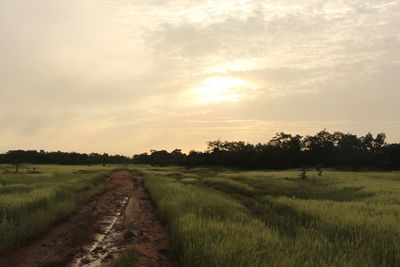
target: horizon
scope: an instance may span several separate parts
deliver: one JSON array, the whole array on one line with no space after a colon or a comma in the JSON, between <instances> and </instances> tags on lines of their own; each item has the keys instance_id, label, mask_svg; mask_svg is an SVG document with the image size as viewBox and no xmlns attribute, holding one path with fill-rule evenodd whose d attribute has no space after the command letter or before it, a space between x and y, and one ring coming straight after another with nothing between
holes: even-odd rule
<instances>
[{"instance_id":1,"label":"horizon","mask_svg":"<svg viewBox=\"0 0 400 267\"><path fill-rule=\"evenodd\" d=\"M191 149L185 150L178 147L171 149L157 148L159 149L150 149L146 151L137 152L129 154L110 153L105 151L101 152L97 151L66 151L60 150L30 149L21 149L23 148L12 149L5 151L0 151L0 154L5 154L9 152L16 151L34 151L38 152L43 151L47 153L59 153L57 152L66 153L71 153L86 154L88 155L93 153L98 154L107 154L110 156L121 156L129 158L132 158L133 156L146 154L150 155L154 151L166 151L171 153L175 150L180 150L184 154L188 155L192 151L204 153L207 153L207 149L208 143L215 141L230 142L243 142L246 144L255 145L260 144L265 145L269 145L272 140L267 141L263 142L253 143L243 140L225 140L218 139L214 140L210 140L206 142L205 148L200 150L198 149ZM369 132L366 134L372 134L373 138L380 134L384 134L385 141L384 145L396 145L400 143L394 142L387 142L387 138L386 134L381 132L376 134ZM358 138L362 138L366 135L359 135L347 132L341 134L347 134L354 135ZM319 132L326 131L332 134L336 133L338 131L331 132L326 129L323 129ZM288 134L294 137L297 135L293 133L283 133ZM310 135L300 136L302 139L307 137ZM278 135L284 132L277 132L276 135ZM314 133L315 135L319 133Z\"/></svg>"},{"instance_id":2,"label":"horizon","mask_svg":"<svg viewBox=\"0 0 400 267\"><path fill-rule=\"evenodd\" d=\"M200 1L191 2L179 0L167 1L81 1L41 0L32 2L0 0L0 88L0 152L15 149L57 151L75 151L130 155L147 152L153 149L170 151L174 149L205 151L207 140L241 140L251 143L266 142L278 132L304 135L310 135L322 130L348 132L361 136L369 133L387 133L389 143L400 143L400 107L397 102L400 97L400 27L400 2L391 0L377 1L309 1L302 3L291 1Z\"/></svg>"}]
</instances>

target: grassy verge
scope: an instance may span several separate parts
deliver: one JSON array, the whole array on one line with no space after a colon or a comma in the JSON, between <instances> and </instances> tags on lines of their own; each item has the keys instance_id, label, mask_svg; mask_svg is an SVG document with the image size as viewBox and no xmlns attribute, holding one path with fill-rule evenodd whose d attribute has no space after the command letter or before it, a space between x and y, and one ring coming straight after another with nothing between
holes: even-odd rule
<instances>
[{"instance_id":1,"label":"grassy verge","mask_svg":"<svg viewBox=\"0 0 400 267\"><path fill-rule=\"evenodd\" d=\"M40 234L56 223L65 218L75 209L78 204L87 200L93 196L102 192L103 188L101 184L106 174L111 170L110 168L90 167L78 166L80 167L52 166L38 166L41 170L41 174L0 174L0 251L4 251L18 246Z\"/></svg>"}]
</instances>

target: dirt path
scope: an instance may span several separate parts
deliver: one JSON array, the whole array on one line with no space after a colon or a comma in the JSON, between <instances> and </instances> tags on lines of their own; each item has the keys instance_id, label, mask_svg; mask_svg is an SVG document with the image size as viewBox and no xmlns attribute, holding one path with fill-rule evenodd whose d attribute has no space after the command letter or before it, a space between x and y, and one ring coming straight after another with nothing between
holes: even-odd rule
<instances>
[{"instance_id":1,"label":"dirt path","mask_svg":"<svg viewBox=\"0 0 400 267\"><path fill-rule=\"evenodd\" d=\"M127 224L131 226L136 244L134 246L137 253L137 258L140 266L151 266L166 267L179 266L176 262L171 260L171 257L169 253L169 238L166 231L159 222L154 207L148 194L143 185L143 180L139 178L135 184L134 188L133 195L128 205L127 212Z\"/></svg>"},{"instance_id":2,"label":"dirt path","mask_svg":"<svg viewBox=\"0 0 400 267\"><path fill-rule=\"evenodd\" d=\"M119 171L112 174L105 183L106 187L106 192L81 208L66 221L50 230L40 238L11 254L0 259L0 267L6 267L16 266L20 267L49 266L111 266L113 261L128 247L134 247L137 251L137 256L140 266L176 266L168 258L169 239L165 231L158 222L157 217L149 196L144 189L142 180L133 183L129 171Z\"/></svg>"}]
</instances>

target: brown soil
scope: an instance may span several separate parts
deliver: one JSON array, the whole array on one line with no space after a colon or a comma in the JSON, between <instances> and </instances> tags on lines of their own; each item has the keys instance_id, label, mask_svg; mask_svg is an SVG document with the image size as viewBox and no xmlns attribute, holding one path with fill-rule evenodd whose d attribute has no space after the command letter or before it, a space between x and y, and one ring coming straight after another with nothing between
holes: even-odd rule
<instances>
[{"instance_id":1,"label":"brown soil","mask_svg":"<svg viewBox=\"0 0 400 267\"><path fill-rule=\"evenodd\" d=\"M155 266L166 267L179 266L176 262L171 260L171 257L169 249L169 238L166 231L159 222L153 205L150 197L143 185L143 180L139 178L135 184L132 198L128 205L127 212L128 210L127 219L127 225L131 225L134 237L135 237L135 244L134 246L136 253L139 266Z\"/></svg>"},{"instance_id":2,"label":"brown soil","mask_svg":"<svg viewBox=\"0 0 400 267\"><path fill-rule=\"evenodd\" d=\"M135 247L139 266L177 266L169 258L169 241L167 233L159 223L149 196L143 187L143 182L140 178L134 185L129 171L119 171L112 174L105 182L106 188L105 193L95 198L86 205L78 209L69 219L50 230L38 239L10 254L0 258L0 267L6 267L16 266L21 267L48 266L110 266L127 247Z\"/></svg>"}]
</instances>

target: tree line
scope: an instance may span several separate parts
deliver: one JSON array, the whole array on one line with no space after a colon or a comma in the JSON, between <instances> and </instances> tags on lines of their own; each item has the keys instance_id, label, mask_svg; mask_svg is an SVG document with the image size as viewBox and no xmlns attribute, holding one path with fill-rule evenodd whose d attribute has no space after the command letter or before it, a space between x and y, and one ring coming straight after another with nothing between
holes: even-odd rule
<instances>
[{"instance_id":1,"label":"tree line","mask_svg":"<svg viewBox=\"0 0 400 267\"><path fill-rule=\"evenodd\" d=\"M181 165L189 167L204 166L216 166L249 169L279 169L313 167L319 166L336 168L357 169L400 169L400 144L387 144L385 133L380 133L374 136L370 133L360 137L354 134L337 132L331 133L326 130L322 130L314 135L304 137L285 133L278 133L267 143L252 144L241 141L209 141L206 152L190 151L187 155L178 149L171 152L154 150L149 153L140 154L133 157L133 163L160 165Z\"/></svg>"},{"instance_id":2,"label":"tree line","mask_svg":"<svg viewBox=\"0 0 400 267\"><path fill-rule=\"evenodd\" d=\"M26 150L12 150L7 152L0 155L0 163L7 164L20 164L24 163L37 164L50 164L73 165L84 165L103 164L126 163L131 163L132 159L131 158L119 155L115 155L92 153L88 154L84 153L68 152L48 152L41 150L40 151L32 150L24 151Z\"/></svg>"},{"instance_id":3,"label":"tree line","mask_svg":"<svg viewBox=\"0 0 400 267\"><path fill-rule=\"evenodd\" d=\"M331 133L323 129L314 135L306 136L294 135L281 132L276 134L273 138L266 143L251 144L243 141L224 141L218 140L208 142L207 150L203 152L195 151L184 153L178 148L170 152L163 150L153 150L149 153L138 154L130 157L115 155L92 153L88 154L72 152L51 152L31 150L12 150L0 155L0 163L13 164L17 165L22 163L41 164L85 165L102 164L124 164L131 163L156 165L160 166L173 165L179 165L188 167L207 166L240 168L247 169L279 169L313 167L325 167L355 169L373 169L396 170L400 169L400 143L388 144L384 133L380 133L374 136L370 133L360 137L354 134L337 132Z\"/></svg>"}]
</instances>

